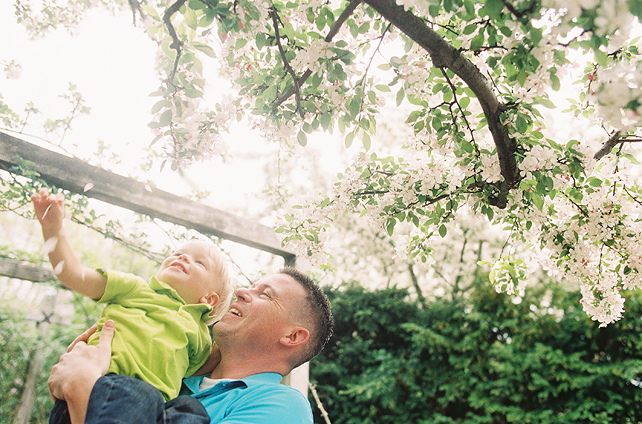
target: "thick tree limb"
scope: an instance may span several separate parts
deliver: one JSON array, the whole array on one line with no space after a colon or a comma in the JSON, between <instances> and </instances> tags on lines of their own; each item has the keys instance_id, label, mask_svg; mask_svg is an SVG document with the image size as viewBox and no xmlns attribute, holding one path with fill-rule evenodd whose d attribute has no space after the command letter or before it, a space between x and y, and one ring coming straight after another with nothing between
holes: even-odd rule
<instances>
[{"instance_id":1,"label":"thick tree limb","mask_svg":"<svg viewBox=\"0 0 642 424\"><path fill-rule=\"evenodd\" d=\"M607 141L599 151L595 153L594 158L597 162L603 157L609 154L618 142L620 142L620 138L621 132L617 130Z\"/></svg>"},{"instance_id":2,"label":"thick tree limb","mask_svg":"<svg viewBox=\"0 0 642 424\"><path fill-rule=\"evenodd\" d=\"M610 136L610 137L599 151L595 153L594 158L597 161L608 155L617 144L622 144L626 142L642 142L642 137L632 136L622 136L621 131L617 131Z\"/></svg>"},{"instance_id":3,"label":"thick tree limb","mask_svg":"<svg viewBox=\"0 0 642 424\"><path fill-rule=\"evenodd\" d=\"M434 66L450 69L464 81L477 97L481 105L495 143L504 182L499 187L499 195L495 201L495 205L501 208L505 207L507 194L510 189L516 186L520 178L515 155L516 149L516 142L510 137L507 128L499 121L500 114L505 110L505 106L499 102L489 82L481 73L477 67L437 33L433 30L420 18L396 4L394 0L363 0L365 2L398 28L402 32L428 52L432 59Z\"/></svg>"}]
</instances>

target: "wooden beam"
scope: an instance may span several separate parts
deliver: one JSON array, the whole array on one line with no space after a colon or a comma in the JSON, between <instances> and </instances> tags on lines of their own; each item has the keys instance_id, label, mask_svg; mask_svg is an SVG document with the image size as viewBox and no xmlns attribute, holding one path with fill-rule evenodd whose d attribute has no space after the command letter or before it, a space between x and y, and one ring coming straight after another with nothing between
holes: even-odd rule
<instances>
[{"instance_id":1,"label":"wooden beam","mask_svg":"<svg viewBox=\"0 0 642 424\"><path fill-rule=\"evenodd\" d=\"M0 258L0 275L23 280L35 282L43 282L56 280L52 271L42 266L35 265L27 262L14 260L6 258Z\"/></svg>"},{"instance_id":2,"label":"wooden beam","mask_svg":"<svg viewBox=\"0 0 642 424\"><path fill-rule=\"evenodd\" d=\"M158 189L143 183L88 164L78 159L59 154L4 133L0 131L0 169L10 170L18 163L17 156L34 164L29 168L39 173L41 178L49 183L68 191L104 201L143 214L192 229L202 233L229 240L283 257L286 264L293 265L296 257L294 253L282 247L273 229L263 225L173 194ZM85 192L85 188L89 184L93 185L91 189Z\"/></svg>"}]
</instances>

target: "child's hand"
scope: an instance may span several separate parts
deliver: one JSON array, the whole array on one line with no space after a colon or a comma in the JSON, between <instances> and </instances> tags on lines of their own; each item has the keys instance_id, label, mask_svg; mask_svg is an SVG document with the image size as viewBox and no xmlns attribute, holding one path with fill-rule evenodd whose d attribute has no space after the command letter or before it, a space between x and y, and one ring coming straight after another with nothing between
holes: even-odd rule
<instances>
[{"instance_id":1,"label":"child's hand","mask_svg":"<svg viewBox=\"0 0 642 424\"><path fill-rule=\"evenodd\" d=\"M57 235L62 228L64 216L64 196L61 194L50 195L46 189L42 189L40 193L32 195L31 199L34 205L34 211L43 229L43 232L47 232L50 235Z\"/></svg>"}]
</instances>

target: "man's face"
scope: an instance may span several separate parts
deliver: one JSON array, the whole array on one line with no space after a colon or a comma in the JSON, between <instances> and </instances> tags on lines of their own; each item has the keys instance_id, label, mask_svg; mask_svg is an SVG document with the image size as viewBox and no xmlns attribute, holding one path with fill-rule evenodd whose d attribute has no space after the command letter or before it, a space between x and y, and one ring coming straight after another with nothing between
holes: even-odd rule
<instances>
[{"instance_id":1,"label":"man's face","mask_svg":"<svg viewBox=\"0 0 642 424\"><path fill-rule=\"evenodd\" d=\"M276 344L294 326L299 324L296 320L298 309L297 305L304 301L306 294L305 289L289 275L283 274L275 274L262 279L249 288L236 289L236 298L229 310L213 328L215 339L228 336L235 342L243 344L250 344L257 349Z\"/></svg>"},{"instance_id":2,"label":"man's face","mask_svg":"<svg viewBox=\"0 0 642 424\"><path fill-rule=\"evenodd\" d=\"M187 304L197 304L201 298L215 289L216 285L217 277L214 264L213 250L210 245L204 242L197 241L186 243L164 260L156 274L156 278L174 288Z\"/></svg>"}]
</instances>

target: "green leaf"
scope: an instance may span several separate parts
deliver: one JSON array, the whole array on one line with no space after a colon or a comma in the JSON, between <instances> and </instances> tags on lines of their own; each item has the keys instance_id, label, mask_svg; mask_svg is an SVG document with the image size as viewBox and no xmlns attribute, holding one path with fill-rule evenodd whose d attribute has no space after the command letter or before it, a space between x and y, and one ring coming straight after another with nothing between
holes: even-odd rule
<instances>
[{"instance_id":1,"label":"green leaf","mask_svg":"<svg viewBox=\"0 0 642 424\"><path fill-rule=\"evenodd\" d=\"M185 7L185 12L183 13L184 19L185 24L190 28L195 30L197 28L198 24L196 14L191 8L187 7L186 9Z\"/></svg>"},{"instance_id":2,"label":"green leaf","mask_svg":"<svg viewBox=\"0 0 642 424\"><path fill-rule=\"evenodd\" d=\"M216 58L216 54L214 50L208 45L201 43L194 42L192 44L195 48L208 56L212 58Z\"/></svg>"},{"instance_id":3,"label":"green leaf","mask_svg":"<svg viewBox=\"0 0 642 424\"><path fill-rule=\"evenodd\" d=\"M185 95L190 98L198 98L203 97L203 92L193 87L189 87L185 89Z\"/></svg>"},{"instance_id":4,"label":"green leaf","mask_svg":"<svg viewBox=\"0 0 642 424\"><path fill-rule=\"evenodd\" d=\"M169 109L164 112L161 115L159 119L159 125L162 126L166 126L170 124L172 120L172 111L173 110Z\"/></svg>"},{"instance_id":5,"label":"green leaf","mask_svg":"<svg viewBox=\"0 0 642 424\"><path fill-rule=\"evenodd\" d=\"M552 85L552 89L555 91L559 91L561 87L561 84L560 79L556 76L558 75L551 74L550 77Z\"/></svg>"},{"instance_id":6,"label":"green leaf","mask_svg":"<svg viewBox=\"0 0 642 424\"><path fill-rule=\"evenodd\" d=\"M537 209L541 211L543 207L543 202L542 197L538 194L539 193L531 192L531 199L533 203L537 208Z\"/></svg>"},{"instance_id":7,"label":"green leaf","mask_svg":"<svg viewBox=\"0 0 642 424\"><path fill-rule=\"evenodd\" d=\"M537 103L542 105L546 107L546 108L553 109L556 107L554 103L550 100L545 98L538 98L536 101Z\"/></svg>"},{"instance_id":8,"label":"green leaf","mask_svg":"<svg viewBox=\"0 0 642 424\"><path fill-rule=\"evenodd\" d=\"M344 142L346 148L349 148L352 144L355 136L355 132L351 132L346 135Z\"/></svg>"},{"instance_id":9,"label":"green leaf","mask_svg":"<svg viewBox=\"0 0 642 424\"><path fill-rule=\"evenodd\" d=\"M166 107L169 108L173 105L172 104L169 100L163 99L154 104L151 109L151 113L154 114L158 113L161 110Z\"/></svg>"},{"instance_id":10,"label":"green leaf","mask_svg":"<svg viewBox=\"0 0 642 424\"><path fill-rule=\"evenodd\" d=\"M348 109L350 113L349 118L351 120L355 118L360 111L361 109L363 97L363 93L358 93L352 98L348 101Z\"/></svg>"},{"instance_id":11,"label":"green leaf","mask_svg":"<svg viewBox=\"0 0 642 424\"><path fill-rule=\"evenodd\" d=\"M319 115L319 120L321 125L323 129L327 131L330 127L332 119L331 115L328 113L323 113Z\"/></svg>"},{"instance_id":12,"label":"green leaf","mask_svg":"<svg viewBox=\"0 0 642 424\"><path fill-rule=\"evenodd\" d=\"M594 177L590 177L588 180L590 186L594 187L598 187L602 186L602 180L599 179Z\"/></svg>"},{"instance_id":13,"label":"green leaf","mask_svg":"<svg viewBox=\"0 0 642 424\"><path fill-rule=\"evenodd\" d=\"M441 237L444 238L446 236L447 232L447 228L443 223L439 228L439 230L438 230Z\"/></svg>"},{"instance_id":14,"label":"green leaf","mask_svg":"<svg viewBox=\"0 0 642 424\"><path fill-rule=\"evenodd\" d=\"M517 116L515 124L516 124L516 128L519 133L524 134L525 134L528 128L528 124L524 117L520 115L521 116Z\"/></svg>"},{"instance_id":15,"label":"green leaf","mask_svg":"<svg viewBox=\"0 0 642 424\"><path fill-rule=\"evenodd\" d=\"M388 218L386 225L386 228L388 235L392 236L393 232L394 234L394 229L396 222L397 221L393 218Z\"/></svg>"},{"instance_id":16,"label":"green leaf","mask_svg":"<svg viewBox=\"0 0 642 424\"><path fill-rule=\"evenodd\" d=\"M396 98L396 102L397 106L400 106L405 97L405 92L403 88L401 88L397 93Z\"/></svg>"},{"instance_id":17,"label":"green leaf","mask_svg":"<svg viewBox=\"0 0 642 424\"><path fill-rule=\"evenodd\" d=\"M476 24L470 24L466 26L462 32L462 34L467 35L469 35L473 33L479 26Z\"/></svg>"},{"instance_id":18,"label":"green leaf","mask_svg":"<svg viewBox=\"0 0 642 424\"><path fill-rule=\"evenodd\" d=\"M483 45L485 39L483 33L478 33L471 41L471 43L470 50L475 51L479 50Z\"/></svg>"},{"instance_id":19,"label":"green leaf","mask_svg":"<svg viewBox=\"0 0 642 424\"><path fill-rule=\"evenodd\" d=\"M160 17L157 12L153 7L144 4L140 4L141 9L145 11L149 16L158 21L160 21Z\"/></svg>"},{"instance_id":20,"label":"green leaf","mask_svg":"<svg viewBox=\"0 0 642 424\"><path fill-rule=\"evenodd\" d=\"M300 130L297 135L297 139L298 143L302 146L306 146L307 144L307 136L304 131Z\"/></svg>"},{"instance_id":21,"label":"green leaf","mask_svg":"<svg viewBox=\"0 0 642 424\"><path fill-rule=\"evenodd\" d=\"M502 11L504 7L504 2L501 0L487 0L485 5L479 13L484 13L491 18L494 19L500 18Z\"/></svg>"},{"instance_id":22,"label":"green leaf","mask_svg":"<svg viewBox=\"0 0 642 424\"><path fill-rule=\"evenodd\" d=\"M364 132L362 138L362 140L363 146L365 150L369 150L371 146L371 139L370 135L366 132Z\"/></svg>"}]
</instances>

